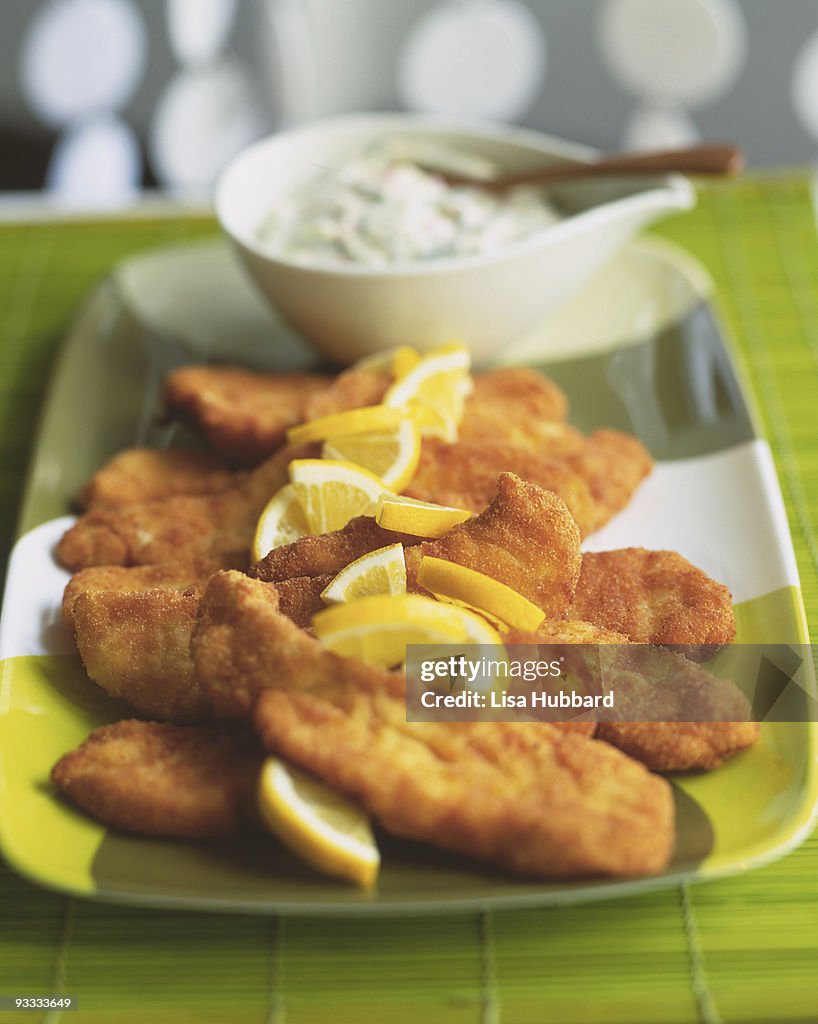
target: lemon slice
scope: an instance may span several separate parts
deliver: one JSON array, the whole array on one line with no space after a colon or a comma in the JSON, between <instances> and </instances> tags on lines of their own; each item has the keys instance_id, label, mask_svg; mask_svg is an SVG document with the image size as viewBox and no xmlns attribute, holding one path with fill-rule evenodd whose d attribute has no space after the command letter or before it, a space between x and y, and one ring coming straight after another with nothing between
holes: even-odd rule
<instances>
[{"instance_id":1,"label":"lemon slice","mask_svg":"<svg viewBox=\"0 0 818 1024\"><path fill-rule=\"evenodd\" d=\"M340 529L356 516L373 514L378 501L386 489L381 479L367 470L346 461L315 459L302 459L291 462L289 468L291 484L301 505L310 533L318 535Z\"/></svg>"},{"instance_id":2,"label":"lemon slice","mask_svg":"<svg viewBox=\"0 0 818 1024\"><path fill-rule=\"evenodd\" d=\"M545 612L510 587L487 575L465 566L432 556L424 556L421 560L417 578L420 585L442 600L449 601L482 614L506 629L512 628L528 631L535 631L545 618Z\"/></svg>"},{"instance_id":3,"label":"lemon slice","mask_svg":"<svg viewBox=\"0 0 818 1024\"><path fill-rule=\"evenodd\" d=\"M252 544L252 561L259 561L272 549L291 543L310 533L308 523L294 489L292 485L285 485L273 497L264 508L258 520Z\"/></svg>"},{"instance_id":4,"label":"lemon slice","mask_svg":"<svg viewBox=\"0 0 818 1024\"><path fill-rule=\"evenodd\" d=\"M320 595L326 604L334 604L373 595L406 593L406 568L403 547L399 542L370 552L353 561L337 574Z\"/></svg>"},{"instance_id":5,"label":"lemon slice","mask_svg":"<svg viewBox=\"0 0 818 1024\"><path fill-rule=\"evenodd\" d=\"M300 424L287 430L287 441L296 444L319 441L340 436L393 430L399 426L403 416L399 409L384 405L376 405L362 407L333 414Z\"/></svg>"},{"instance_id":6,"label":"lemon slice","mask_svg":"<svg viewBox=\"0 0 818 1024\"><path fill-rule=\"evenodd\" d=\"M369 369L382 371L390 374L397 379L401 377L416 365L421 357L416 350L408 346L400 346L360 359L354 365L353 369Z\"/></svg>"},{"instance_id":7,"label":"lemon slice","mask_svg":"<svg viewBox=\"0 0 818 1024\"><path fill-rule=\"evenodd\" d=\"M275 757L269 757L265 761L260 772L257 795L259 813L265 826L296 854L319 871L370 888L376 880L380 864L380 857L367 816L358 806L311 777Z\"/></svg>"},{"instance_id":8,"label":"lemon slice","mask_svg":"<svg viewBox=\"0 0 818 1024\"><path fill-rule=\"evenodd\" d=\"M466 510L419 501L400 495L384 494L378 502L375 511L376 522L383 528L415 536L434 538L442 536L454 526L471 518L473 513Z\"/></svg>"},{"instance_id":9,"label":"lemon slice","mask_svg":"<svg viewBox=\"0 0 818 1024\"><path fill-rule=\"evenodd\" d=\"M456 440L458 427L463 414L465 394L469 377L470 355L466 346L457 344L445 347L423 357L388 389L383 400L383 404L407 409L416 419L422 435L440 437L449 442Z\"/></svg>"},{"instance_id":10,"label":"lemon slice","mask_svg":"<svg viewBox=\"0 0 818 1024\"><path fill-rule=\"evenodd\" d=\"M335 605L315 614L311 622L315 634L328 647L337 653L388 669L405 661L407 644L430 645L467 642L467 630L461 609L419 594L399 594L363 597L353 602Z\"/></svg>"},{"instance_id":11,"label":"lemon slice","mask_svg":"<svg viewBox=\"0 0 818 1024\"><path fill-rule=\"evenodd\" d=\"M363 467L378 476L385 486L398 490L408 485L417 468L421 452L420 432L414 420L395 409L387 409L391 413L399 413L397 422L393 429L331 437L322 447L322 458L347 461Z\"/></svg>"}]
</instances>

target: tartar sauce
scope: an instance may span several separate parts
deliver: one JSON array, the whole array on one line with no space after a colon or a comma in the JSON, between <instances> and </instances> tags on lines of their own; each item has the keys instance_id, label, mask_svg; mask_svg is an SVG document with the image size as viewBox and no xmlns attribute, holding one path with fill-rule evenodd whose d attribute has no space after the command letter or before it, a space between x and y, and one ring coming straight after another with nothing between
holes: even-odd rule
<instances>
[{"instance_id":1,"label":"tartar sauce","mask_svg":"<svg viewBox=\"0 0 818 1024\"><path fill-rule=\"evenodd\" d=\"M406 158L378 152L362 155L337 169L322 171L293 192L270 213L258 235L270 250L300 262L353 263L372 267L492 254L519 240L529 237L560 219L541 191L531 188L518 188L497 197L479 188L450 186L439 176L418 167Z\"/></svg>"}]
</instances>

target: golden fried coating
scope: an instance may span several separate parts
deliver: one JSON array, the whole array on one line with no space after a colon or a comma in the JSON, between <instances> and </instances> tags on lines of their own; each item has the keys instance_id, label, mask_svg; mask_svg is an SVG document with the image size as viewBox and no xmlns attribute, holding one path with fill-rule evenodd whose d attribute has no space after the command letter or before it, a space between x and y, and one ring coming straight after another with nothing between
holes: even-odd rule
<instances>
[{"instance_id":1,"label":"golden fried coating","mask_svg":"<svg viewBox=\"0 0 818 1024\"><path fill-rule=\"evenodd\" d=\"M344 676L354 685L375 679L379 685L390 686L390 679L397 679L402 692L404 683L401 677L355 660L341 657L326 650L280 611L278 586L249 578L240 572L228 571L213 575L202 598L190 648L197 681L208 698L215 715L221 717L247 717L260 691L271 686L312 686Z\"/></svg>"},{"instance_id":2,"label":"golden fried coating","mask_svg":"<svg viewBox=\"0 0 818 1024\"><path fill-rule=\"evenodd\" d=\"M580 569L580 537L578 529L563 501L553 493L509 473L502 473L498 479L496 496L480 515L453 528L442 537L405 550L408 579L414 582L422 557L433 556L455 562L489 575L510 587L544 610L548 617L557 618L563 616L570 606Z\"/></svg>"},{"instance_id":3,"label":"golden fried coating","mask_svg":"<svg viewBox=\"0 0 818 1024\"><path fill-rule=\"evenodd\" d=\"M169 412L184 417L196 426L214 452L243 465L253 465L268 456L284 443L287 429L305 419L307 401L330 386L331 378L319 374L254 372L232 366L204 366L194 365L180 368L169 375L165 383L164 402Z\"/></svg>"},{"instance_id":4,"label":"golden fried coating","mask_svg":"<svg viewBox=\"0 0 818 1024\"><path fill-rule=\"evenodd\" d=\"M496 491L497 479L502 472L509 472L558 495L565 503L584 536L599 526L600 513L587 485L580 475L559 459L544 457L529 449L486 438L479 441L464 441L450 444L434 439L424 439L419 467L405 493L417 499L481 512L490 502Z\"/></svg>"},{"instance_id":5,"label":"golden fried coating","mask_svg":"<svg viewBox=\"0 0 818 1024\"><path fill-rule=\"evenodd\" d=\"M673 802L669 785L623 755L610 758L613 748L568 729L542 723L407 722L405 700L396 685L388 689L375 680L353 683L345 675L325 676L321 684L300 690L268 689L259 695L253 719L265 748L302 767L361 804L389 832L492 863L522 876L546 878L650 874L664 869L673 847ZM313 656L304 652L305 675L326 655L318 643L302 633L305 645L315 645Z\"/></svg>"},{"instance_id":6,"label":"golden fried coating","mask_svg":"<svg viewBox=\"0 0 818 1024\"><path fill-rule=\"evenodd\" d=\"M458 436L461 441L492 439L532 450L542 455L563 455L580 451L584 438L579 431L563 422L567 411L567 401L563 392L550 380L535 370L525 367L509 367L474 375L474 392L466 401Z\"/></svg>"},{"instance_id":7,"label":"golden fried coating","mask_svg":"<svg viewBox=\"0 0 818 1024\"><path fill-rule=\"evenodd\" d=\"M597 737L608 742L645 765L654 772L702 771L715 769L740 752L752 746L760 735L758 722L747 721L731 722L716 721L712 722L662 722L602 723L597 728Z\"/></svg>"},{"instance_id":8,"label":"golden fried coating","mask_svg":"<svg viewBox=\"0 0 818 1024\"><path fill-rule=\"evenodd\" d=\"M254 789L263 758L253 737L201 726L176 726L130 719L96 729L78 748L62 757L50 773L55 786L81 809L108 826L141 835L173 837L209 837L230 835L255 823Z\"/></svg>"},{"instance_id":9,"label":"golden fried coating","mask_svg":"<svg viewBox=\"0 0 818 1024\"><path fill-rule=\"evenodd\" d=\"M239 475L229 469L223 461L210 454L182 448L159 450L136 448L123 451L106 463L77 494L76 505L80 510L113 509L140 502L167 498L179 495L212 494L223 491L239 482Z\"/></svg>"},{"instance_id":10,"label":"golden fried coating","mask_svg":"<svg viewBox=\"0 0 818 1024\"><path fill-rule=\"evenodd\" d=\"M84 569L74 575L65 588L62 605L62 621L66 628L73 631L73 605L78 595L85 592L112 591L122 593L132 593L149 590L160 589L182 592L193 587L203 590L210 576L219 570L231 568L242 569L246 567L246 558L225 556L219 559L203 558L190 561L177 561L157 563L152 565L124 567L120 566L95 566Z\"/></svg>"},{"instance_id":11,"label":"golden fried coating","mask_svg":"<svg viewBox=\"0 0 818 1024\"><path fill-rule=\"evenodd\" d=\"M620 633L602 628L585 621L573 619L552 619L546 618L535 632L512 630L504 634L504 641L510 645L535 644L541 645L552 644L625 644L630 642L627 637Z\"/></svg>"},{"instance_id":12,"label":"golden fried coating","mask_svg":"<svg viewBox=\"0 0 818 1024\"><path fill-rule=\"evenodd\" d=\"M220 715L251 714L266 746L361 802L387 830L498 864L518 873L542 877L600 874L641 874L663 869L672 849L673 807L669 786L632 761L571 729L532 723L407 723L403 677L332 653L278 612L276 588L232 571L214 575L204 597L192 645L197 674Z\"/></svg>"},{"instance_id":13,"label":"golden fried coating","mask_svg":"<svg viewBox=\"0 0 818 1024\"><path fill-rule=\"evenodd\" d=\"M63 537L57 546L57 560L72 571L96 565L142 565L201 558L248 555L258 518L267 502L288 480L287 468L291 459L313 452L313 447L286 447L252 472L243 476L241 484L218 494L175 497L160 501L150 501L118 509L92 511L83 515Z\"/></svg>"},{"instance_id":14,"label":"golden fried coating","mask_svg":"<svg viewBox=\"0 0 818 1024\"><path fill-rule=\"evenodd\" d=\"M279 599L278 610L302 629L308 629L311 625L312 618L315 613L327 607L320 595L334 578L332 573L313 577L307 576L295 577L275 583Z\"/></svg>"},{"instance_id":15,"label":"golden fried coating","mask_svg":"<svg viewBox=\"0 0 818 1024\"><path fill-rule=\"evenodd\" d=\"M292 543L272 550L262 559L250 567L248 575L269 582L276 582L299 576L335 575L353 560L379 548L396 543L401 543L409 546L420 542L420 538L385 530L378 526L372 516L361 516L353 519L342 529L318 536L306 536Z\"/></svg>"},{"instance_id":16,"label":"golden fried coating","mask_svg":"<svg viewBox=\"0 0 818 1024\"><path fill-rule=\"evenodd\" d=\"M698 660L713 655L716 647L730 642L735 635L735 622L730 591L677 553L670 551L650 551L640 547L588 554L583 555L581 571L570 615L623 633L637 643L685 645L684 653Z\"/></svg>"},{"instance_id":17,"label":"golden fried coating","mask_svg":"<svg viewBox=\"0 0 818 1024\"><path fill-rule=\"evenodd\" d=\"M309 420L365 406L379 404L392 381L392 375L381 370L366 368L353 368L343 372L334 378L329 387L312 395L306 402L304 419Z\"/></svg>"},{"instance_id":18,"label":"golden fried coating","mask_svg":"<svg viewBox=\"0 0 818 1024\"><path fill-rule=\"evenodd\" d=\"M616 720L600 721L596 734L655 771L707 770L717 767L735 754L756 742L759 734L759 724L751 720L751 707L745 696L731 680L716 676L702 666L675 652L658 646L628 644L615 646L605 641L590 654L587 649L560 647L568 671L583 681L587 692L599 692L603 687L614 692ZM545 656L553 656L556 650L552 648Z\"/></svg>"},{"instance_id":19,"label":"golden fried coating","mask_svg":"<svg viewBox=\"0 0 818 1024\"><path fill-rule=\"evenodd\" d=\"M191 721L209 718L209 707L195 676L189 648L199 602L199 592L178 593L170 590L158 589L135 593L108 591L89 591L77 595L73 608L76 643L89 677L111 696L123 699L141 714L167 721Z\"/></svg>"},{"instance_id":20,"label":"golden fried coating","mask_svg":"<svg viewBox=\"0 0 818 1024\"><path fill-rule=\"evenodd\" d=\"M565 457L566 464L585 480L597 505L598 520L593 528L597 529L627 506L641 482L651 472L653 461L646 449L637 438L615 430L601 429L589 436L579 453Z\"/></svg>"}]
</instances>

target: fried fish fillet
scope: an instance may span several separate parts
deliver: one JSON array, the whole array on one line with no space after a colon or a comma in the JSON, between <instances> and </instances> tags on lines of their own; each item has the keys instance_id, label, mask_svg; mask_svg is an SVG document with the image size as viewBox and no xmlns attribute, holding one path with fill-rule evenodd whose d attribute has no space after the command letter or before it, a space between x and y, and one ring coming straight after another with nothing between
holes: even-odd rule
<instances>
[{"instance_id":1,"label":"fried fish fillet","mask_svg":"<svg viewBox=\"0 0 818 1024\"><path fill-rule=\"evenodd\" d=\"M715 676L675 651L633 644L625 635L590 623L573 620L546 620L535 633L509 632L503 638L512 649L518 645L538 645L537 657L548 661L560 655L569 669L585 682L587 692L595 692L602 682L614 692L618 717L632 716L634 721L599 721L595 736L610 743L654 771L668 772L713 769L758 740L759 724L750 720L751 711L748 701L732 682ZM595 653L589 655L564 645L596 645ZM699 720L682 721L688 715Z\"/></svg>"},{"instance_id":2,"label":"fried fish fillet","mask_svg":"<svg viewBox=\"0 0 818 1024\"><path fill-rule=\"evenodd\" d=\"M271 454L284 443L287 428L305 420L308 401L331 386L331 378L321 374L253 372L234 366L193 365L180 368L169 375L164 386L164 403L170 413L181 416L196 426L215 453L243 465L253 465Z\"/></svg>"},{"instance_id":3,"label":"fried fish fillet","mask_svg":"<svg viewBox=\"0 0 818 1024\"><path fill-rule=\"evenodd\" d=\"M388 831L493 862L518 873L541 877L648 873L663 869L672 849L673 805L668 785L610 747L558 726L506 723L407 723L403 676L333 654L279 613L276 588L232 571L214 575L204 596L192 646L197 673L220 714L242 716L251 713L265 746L317 775L328 784L360 801Z\"/></svg>"},{"instance_id":4,"label":"fried fish fillet","mask_svg":"<svg viewBox=\"0 0 818 1024\"><path fill-rule=\"evenodd\" d=\"M608 742L654 771L662 772L705 771L715 769L737 754L754 745L758 739L760 730L759 723L750 721L730 722L664 722L602 723L597 728L597 737Z\"/></svg>"},{"instance_id":5,"label":"fried fish fillet","mask_svg":"<svg viewBox=\"0 0 818 1024\"><path fill-rule=\"evenodd\" d=\"M195 590L186 593L158 589L134 593L107 591L88 591L77 595L72 607L76 643L89 677L110 695L124 700L139 713L166 721L181 722L203 720L210 716L210 708L194 673L190 650L190 641L198 610L199 594Z\"/></svg>"},{"instance_id":6,"label":"fried fish fillet","mask_svg":"<svg viewBox=\"0 0 818 1024\"><path fill-rule=\"evenodd\" d=\"M294 577L274 584L279 597L278 610L302 629L308 629L311 625L313 614L327 607L321 597L322 592L334 578L331 573L326 575Z\"/></svg>"},{"instance_id":7,"label":"fried fish fillet","mask_svg":"<svg viewBox=\"0 0 818 1024\"><path fill-rule=\"evenodd\" d=\"M534 370L526 367L509 367L474 375L474 391L466 402L458 436L461 441L501 440L514 446L528 448L541 454L561 455L576 452L582 447L583 436L579 431L563 422L567 411L567 400L564 394L551 380Z\"/></svg>"},{"instance_id":8,"label":"fried fish fillet","mask_svg":"<svg viewBox=\"0 0 818 1024\"><path fill-rule=\"evenodd\" d=\"M682 655L662 647L630 644L610 647L607 643L590 656L579 649L561 648L567 668L584 681L587 691L596 692L601 684L614 693L617 720L600 721L596 734L655 771L711 770L755 743L759 735L759 724L751 719L751 707L745 696L731 680L718 677Z\"/></svg>"},{"instance_id":9,"label":"fried fish fillet","mask_svg":"<svg viewBox=\"0 0 818 1024\"><path fill-rule=\"evenodd\" d=\"M595 740L547 723L407 723L404 698L397 684L388 689L375 681L361 685L341 676L305 690L266 689L258 698L253 721L265 747L318 776L325 783L359 802L387 831L404 838L422 841L499 866L518 875L543 878L641 875L658 872L668 864L673 844L673 801L669 785L637 763ZM326 652L304 633L306 644L316 644L314 652L304 651L306 673Z\"/></svg>"},{"instance_id":10,"label":"fried fish fillet","mask_svg":"<svg viewBox=\"0 0 818 1024\"><path fill-rule=\"evenodd\" d=\"M497 482L496 494L489 505L477 516L453 528L442 537L407 549L405 553L408 579L414 582L422 557L433 556L455 562L491 576L515 590L543 609L549 618L558 618L566 614L571 602L580 570L580 533L564 502L556 495L510 473L502 473Z\"/></svg>"},{"instance_id":11,"label":"fried fish fillet","mask_svg":"<svg viewBox=\"0 0 818 1024\"><path fill-rule=\"evenodd\" d=\"M590 490L597 507L597 521L592 529L598 529L616 514L627 506L641 482L651 472L653 461L644 446L636 437L611 429L601 429L588 436L580 452L565 457L566 464L583 478Z\"/></svg>"},{"instance_id":12,"label":"fried fish fillet","mask_svg":"<svg viewBox=\"0 0 818 1024\"><path fill-rule=\"evenodd\" d=\"M249 552L257 520L267 502L288 479L287 468L290 460L312 452L314 448L302 446L297 448L285 448L243 478L241 484L217 494L175 497L160 501L144 502L120 509L100 510L85 513L63 537L57 546L57 558L62 565L73 571L95 565L114 565L129 566L210 557L235 556Z\"/></svg>"},{"instance_id":13,"label":"fried fish fillet","mask_svg":"<svg viewBox=\"0 0 818 1024\"><path fill-rule=\"evenodd\" d=\"M52 769L51 778L57 789L94 818L111 827L142 835L173 837L210 837L230 835L255 822L254 789L263 758L254 737L202 726L176 726L153 722L127 720L96 729L78 748L62 757Z\"/></svg>"},{"instance_id":14,"label":"fried fish fillet","mask_svg":"<svg viewBox=\"0 0 818 1024\"><path fill-rule=\"evenodd\" d=\"M399 543L409 546L420 542L420 538L383 529L377 525L372 516L360 516L353 519L342 529L318 536L306 536L290 544L273 549L262 559L250 567L248 575L269 582L274 582L300 576L334 575L358 557L388 545Z\"/></svg>"},{"instance_id":15,"label":"fried fish fillet","mask_svg":"<svg viewBox=\"0 0 818 1024\"><path fill-rule=\"evenodd\" d=\"M157 589L183 592L193 587L203 591L210 576L221 569L235 568L242 569L246 566L246 559L239 555L234 558L227 556L219 559L203 558L190 561L174 561L142 566L95 566L84 569L72 576L64 591L62 606L62 620L65 627L73 632L73 606L79 594L86 592L112 591L122 593L133 593Z\"/></svg>"},{"instance_id":16,"label":"fried fish fillet","mask_svg":"<svg viewBox=\"0 0 818 1024\"><path fill-rule=\"evenodd\" d=\"M365 406L380 404L393 379L391 374L381 370L363 367L346 370L333 379L330 386L312 395L306 402L304 419L311 420Z\"/></svg>"},{"instance_id":17,"label":"fried fish fillet","mask_svg":"<svg viewBox=\"0 0 818 1024\"><path fill-rule=\"evenodd\" d=\"M269 686L315 686L345 674L353 684L372 678L385 685L394 674L327 651L281 612L278 585L252 579L240 572L226 571L212 576L202 597L190 648L197 680L217 717L247 717L251 712L259 692ZM305 653L314 653L317 648L326 656L306 665L302 660Z\"/></svg>"},{"instance_id":18,"label":"fried fish fillet","mask_svg":"<svg viewBox=\"0 0 818 1024\"><path fill-rule=\"evenodd\" d=\"M77 494L76 505L80 510L113 509L144 501L164 499L177 495L212 494L236 485L239 480L238 474L228 468L224 462L213 455L184 448L175 448L160 450L133 448L119 453L103 466Z\"/></svg>"},{"instance_id":19,"label":"fried fish fillet","mask_svg":"<svg viewBox=\"0 0 818 1024\"><path fill-rule=\"evenodd\" d=\"M675 552L628 548L613 551L585 554L570 615L625 634L636 643L684 645L684 653L698 660L712 655L717 647L730 642L735 635L735 621L730 590Z\"/></svg>"},{"instance_id":20,"label":"fried fish fillet","mask_svg":"<svg viewBox=\"0 0 818 1024\"><path fill-rule=\"evenodd\" d=\"M404 494L417 499L482 512L495 494L498 476L503 472L512 473L558 495L565 503L584 537L599 525L600 514L588 486L579 474L558 459L544 457L529 449L486 438L480 441L463 441L450 444L434 439L424 439L418 470Z\"/></svg>"}]
</instances>

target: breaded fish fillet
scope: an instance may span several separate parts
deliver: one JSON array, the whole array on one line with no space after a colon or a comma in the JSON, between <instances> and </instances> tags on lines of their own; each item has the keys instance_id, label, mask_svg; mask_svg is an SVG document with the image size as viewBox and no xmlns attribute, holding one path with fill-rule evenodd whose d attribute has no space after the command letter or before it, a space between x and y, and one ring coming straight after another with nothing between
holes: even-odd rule
<instances>
[{"instance_id":1,"label":"breaded fish fillet","mask_svg":"<svg viewBox=\"0 0 818 1024\"><path fill-rule=\"evenodd\" d=\"M213 455L184 448L173 448L161 450L134 448L119 453L106 463L77 494L76 505L81 510L120 508L133 503L167 498L177 495L212 494L223 491L239 482L239 475L228 468L224 462Z\"/></svg>"},{"instance_id":2,"label":"breaded fish fillet","mask_svg":"<svg viewBox=\"0 0 818 1024\"><path fill-rule=\"evenodd\" d=\"M208 718L211 711L194 674L190 650L190 642L199 603L199 592L180 593L158 589L135 593L88 591L77 596L72 609L76 643L89 677L111 696L123 699L141 714L166 721L192 721Z\"/></svg>"},{"instance_id":3,"label":"breaded fish fillet","mask_svg":"<svg viewBox=\"0 0 818 1024\"><path fill-rule=\"evenodd\" d=\"M716 653L714 648L730 642L735 635L735 622L730 591L677 553L670 551L650 551L640 547L585 554L570 615L622 633L637 643L685 645L684 653L698 660Z\"/></svg>"},{"instance_id":4,"label":"breaded fish fillet","mask_svg":"<svg viewBox=\"0 0 818 1024\"><path fill-rule=\"evenodd\" d=\"M588 692L597 692L601 684L614 692L616 721L600 721L596 734L655 771L710 770L755 743L759 735L759 724L751 720L751 707L745 696L732 681L716 676L700 665L671 650L661 647L646 645L609 646L607 642L592 654L578 649L560 648L569 670L584 682ZM553 657L556 649L551 647L544 655Z\"/></svg>"},{"instance_id":5,"label":"breaded fish fillet","mask_svg":"<svg viewBox=\"0 0 818 1024\"><path fill-rule=\"evenodd\" d=\"M253 737L200 726L176 726L130 719L96 729L78 748L62 757L50 773L55 786L81 809L108 826L142 835L174 837L209 837L230 835L255 822L254 789L263 758Z\"/></svg>"},{"instance_id":6,"label":"breaded fish fillet","mask_svg":"<svg viewBox=\"0 0 818 1024\"><path fill-rule=\"evenodd\" d=\"M757 722L717 722L664 722L602 723L597 728L597 737L608 742L653 770L659 772L702 771L715 769L734 756L758 742L760 728Z\"/></svg>"},{"instance_id":7,"label":"breaded fish fillet","mask_svg":"<svg viewBox=\"0 0 818 1024\"><path fill-rule=\"evenodd\" d=\"M422 557L433 556L455 562L489 575L510 587L544 610L549 618L558 618L565 615L571 603L580 569L580 535L576 525L563 501L553 493L509 473L502 473L497 482L496 494L487 508L476 517L456 526L439 539L427 541L405 551L408 579L414 582Z\"/></svg>"},{"instance_id":8,"label":"breaded fish fillet","mask_svg":"<svg viewBox=\"0 0 818 1024\"><path fill-rule=\"evenodd\" d=\"M243 478L240 486L212 495L184 496L142 503L123 508L88 512L64 535L57 547L57 558L62 565L73 571L95 565L143 565L176 560L191 560L204 557L240 556L249 552L257 520L266 503L288 479L287 468L290 460L312 452L312 448L303 446L296 448L285 448Z\"/></svg>"},{"instance_id":9,"label":"breaded fish fillet","mask_svg":"<svg viewBox=\"0 0 818 1024\"><path fill-rule=\"evenodd\" d=\"M641 482L651 472L653 461L647 450L637 438L616 430L600 429L589 436L578 453L566 457L565 461L570 468L580 475L587 484L598 509L598 520L593 528L598 529L617 513L627 506Z\"/></svg>"},{"instance_id":10,"label":"breaded fish fillet","mask_svg":"<svg viewBox=\"0 0 818 1024\"><path fill-rule=\"evenodd\" d=\"M540 724L488 723L407 723L403 677L333 654L279 613L275 587L230 571L213 576L204 598L192 645L197 673L220 714L241 716L252 712L265 746L322 778L328 784L359 800L387 830L501 865L520 874L545 877L599 874L643 874L663 869L672 849L673 803L668 785L612 749L569 729Z\"/></svg>"},{"instance_id":11,"label":"breaded fish fillet","mask_svg":"<svg viewBox=\"0 0 818 1024\"><path fill-rule=\"evenodd\" d=\"M302 419L311 420L365 406L380 404L393 378L389 373L374 368L353 368L343 372L333 379L330 386L310 396L305 405L305 413Z\"/></svg>"},{"instance_id":12,"label":"breaded fish fillet","mask_svg":"<svg viewBox=\"0 0 818 1024\"><path fill-rule=\"evenodd\" d=\"M331 682L305 690L266 689L258 699L253 719L265 748L302 767L360 803L389 832L492 863L519 875L541 878L652 874L667 866L673 846L673 801L669 784L622 754L612 758L613 748L569 730L546 724L486 723L407 723L405 702L397 684L388 689L374 681L361 686L340 675ZM302 637L317 647L304 663L311 666L327 654L304 633Z\"/></svg>"},{"instance_id":13,"label":"breaded fish fillet","mask_svg":"<svg viewBox=\"0 0 818 1024\"><path fill-rule=\"evenodd\" d=\"M500 440L512 445L531 449L541 454L567 454L580 450L584 436L576 429L564 423L568 403L564 393L550 380L535 370L525 367L508 367L474 375L474 390L466 402L458 436L462 442L487 439Z\"/></svg>"},{"instance_id":14,"label":"breaded fish fillet","mask_svg":"<svg viewBox=\"0 0 818 1024\"><path fill-rule=\"evenodd\" d=\"M84 569L72 576L64 591L62 606L62 620L65 627L73 632L73 605L78 595L85 592L112 591L122 593L134 593L148 590L159 589L183 592L193 587L203 590L210 576L221 569L235 568L240 570L245 567L246 559L226 557L219 559L202 558L191 561L176 561L129 567L115 566L95 566Z\"/></svg>"},{"instance_id":15,"label":"breaded fish fillet","mask_svg":"<svg viewBox=\"0 0 818 1024\"><path fill-rule=\"evenodd\" d=\"M286 429L306 419L306 406L310 398L326 390L331 385L331 378L320 374L254 372L234 366L193 365L180 368L169 375L165 383L163 398L168 411L193 423L203 435L211 449L219 455L244 465L252 465L261 461L284 443Z\"/></svg>"},{"instance_id":16,"label":"breaded fish fillet","mask_svg":"<svg viewBox=\"0 0 818 1024\"><path fill-rule=\"evenodd\" d=\"M306 672L302 658L305 652L315 651L315 641L281 612L278 586L252 579L239 572L229 571L213 575L202 598L190 647L197 680L217 717L247 717L251 712L259 692L269 686L304 686L317 685L345 674L352 683L373 678L385 686L393 674L320 648L326 655ZM311 641L305 648L304 639Z\"/></svg>"},{"instance_id":17,"label":"breaded fish fillet","mask_svg":"<svg viewBox=\"0 0 818 1024\"><path fill-rule=\"evenodd\" d=\"M466 441L450 444L434 439L424 439L418 470L405 492L408 496L421 500L480 512L488 505L495 493L499 475L503 472L512 473L558 495L565 503L584 537L599 525L600 513L587 484L580 475L558 459L544 457L531 450L488 439L478 441Z\"/></svg>"},{"instance_id":18,"label":"breaded fish fillet","mask_svg":"<svg viewBox=\"0 0 818 1024\"><path fill-rule=\"evenodd\" d=\"M396 543L411 545L419 543L421 538L411 536L383 529L376 524L373 516L360 516L353 519L342 529L318 536L306 536L290 544L273 549L262 559L250 567L248 575L269 582L276 582L298 576L335 575L353 560L379 548Z\"/></svg>"},{"instance_id":19,"label":"breaded fish fillet","mask_svg":"<svg viewBox=\"0 0 818 1024\"><path fill-rule=\"evenodd\" d=\"M308 576L294 577L274 584L279 597L278 610L302 629L310 628L313 614L327 607L321 597L321 593L334 578L332 573L313 577Z\"/></svg>"}]
</instances>

